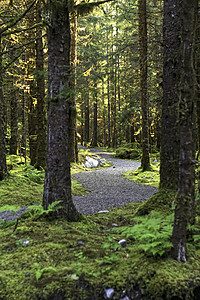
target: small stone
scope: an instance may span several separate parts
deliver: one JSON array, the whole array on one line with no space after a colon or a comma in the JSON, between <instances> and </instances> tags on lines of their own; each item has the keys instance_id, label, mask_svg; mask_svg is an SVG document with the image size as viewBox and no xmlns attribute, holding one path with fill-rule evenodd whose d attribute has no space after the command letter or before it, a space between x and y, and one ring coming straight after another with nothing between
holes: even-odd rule
<instances>
[{"instance_id":1,"label":"small stone","mask_svg":"<svg viewBox=\"0 0 200 300\"><path fill-rule=\"evenodd\" d=\"M25 277L30 277L30 273L28 271L25 275Z\"/></svg>"},{"instance_id":2,"label":"small stone","mask_svg":"<svg viewBox=\"0 0 200 300\"><path fill-rule=\"evenodd\" d=\"M118 224L114 223L113 222L112 227L118 227Z\"/></svg>"},{"instance_id":3,"label":"small stone","mask_svg":"<svg viewBox=\"0 0 200 300\"><path fill-rule=\"evenodd\" d=\"M81 241L80 241L76 244L79 246L85 246L85 244Z\"/></svg>"},{"instance_id":4,"label":"small stone","mask_svg":"<svg viewBox=\"0 0 200 300\"><path fill-rule=\"evenodd\" d=\"M26 246L31 242L29 240L21 239L20 240L19 239L20 245L25 246Z\"/></svg>"},{"instance_id":5,"label":"small stone","mask_svg":"<svg viewBox=\"0 0 200 300\"><path fill-rule=\"evenodd\" d=\"M155 158L153 162L158 162L157 158L156 160Z\"/></svg>"},{"instance_id":6,"label":"small stone","mask_svg":"<svg viewBox=\"0 0 200 300\"><path fill-rule=\"evenodd\" d=\"M121 248L125 248L127 245L127 241L124 239L121 240L117 243L119 244L123 247Z\"/></svg>"},{"instance_id":7,"label":"small stone","mask_svg":"<svg viewBox=\"0 0 200 300\"><path fill-rule=\"evenodd\" d=\"M102 211L98 211L98 213L108 213L110 211L106 210L100 210Z\"/></svg>"},{"instance_id":8,"label":"small stone","mask_svg":"<svg viewBox=\"0 0 200 300\"><path fill-rule=\"evenodd\" d=\"M107 299L111 299L114 293L114 289L112 288L108 288L110 289L106 289L105 292L104 298Z\"/></svg>"}]
</instances>

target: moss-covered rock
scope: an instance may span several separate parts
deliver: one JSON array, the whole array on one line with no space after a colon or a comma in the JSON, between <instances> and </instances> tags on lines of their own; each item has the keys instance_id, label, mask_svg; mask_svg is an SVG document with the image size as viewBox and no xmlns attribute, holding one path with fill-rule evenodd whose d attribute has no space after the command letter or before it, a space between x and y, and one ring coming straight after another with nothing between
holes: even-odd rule
<instances>
[{"instance_id":1,"label":"moss-covered rock","mask_svg":"<svg viewBox=\"0 0 200 300\"><path fill-rule=\"evenodd\" d=\"M125 159L138 159L140 156L141 151L138 149L137 148L133 149L126 148L122 147L121 147L117 149L116 150L116 155L114 155L118 158Z\"/></svg>"},{"instance_id":2,"label":"moss-covered rock","mask_svg":"<svg viewBox=\"0 0 200 300\"><path fill-rule=\"evenodd\" d=\"M170 213L172 209L172 205L174 202L176 198L177 193L175 191L171 190L164 189L160 189L157 193L147 200L142 203L141 206L138 207L135 213L137 215L144 215L148 214L153 210L161 211L163 212Z\"/></svg>"}]
</instances>

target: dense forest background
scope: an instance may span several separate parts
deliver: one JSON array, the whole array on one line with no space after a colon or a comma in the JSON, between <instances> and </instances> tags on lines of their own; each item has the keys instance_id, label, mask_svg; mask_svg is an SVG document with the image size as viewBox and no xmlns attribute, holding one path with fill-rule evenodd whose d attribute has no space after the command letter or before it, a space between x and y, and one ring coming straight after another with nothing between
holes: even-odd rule
<instances>
[{"instance_id":1,"label":"dense forest background","mask_svg":"<svg viewBox=\"0 0 200 300\"><path fill-rule=\"evenodd\" d=\"M92 13L88 14L83 12L78 17L71 14L72 58L72 71L75 72L76 90L71 89L76 99L77 117L77 130L78 142L86 145L116 147L124 143L131 143L136 142L141 144L141 127L140 75L138 23L138 7L136 1L128 1L102 5ZM38 140L38 126L43 123L38 121L37 113L41 113L44 108L38 99L38 94L43 93L42 100L47 93L47 39L44 25L48 22L46 12L40 8L38 4L31 9L20 22L15 25L10 22L26 10L32 2L26 4L15 2L10 6L8 1L4 1L1 14L6 25L2 24L2 60L4 99L4 116L6 124L6 133L7 149L12 154L23 153L30 149L33 166L36 160L35 148ZM147 4L148 60L148 83L150 150L160 147L160 116L162 92L162 25L163 5L162 1L152 1ZM44 151L40 151L40 157ZM46 93L44 89L46 83Z\"/></svg>"}]
</instances>

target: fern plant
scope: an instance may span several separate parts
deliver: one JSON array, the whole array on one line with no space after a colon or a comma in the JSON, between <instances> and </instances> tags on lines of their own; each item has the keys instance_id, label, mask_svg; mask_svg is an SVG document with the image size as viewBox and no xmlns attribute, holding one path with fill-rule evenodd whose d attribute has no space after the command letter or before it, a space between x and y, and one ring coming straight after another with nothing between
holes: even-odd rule
<instances>
[{"instance_id":1,"label":"fern plant","mask_svg":"<svg viewBox=\"0 0 200 300\"><path fill-rule=\"evenodd\" d=\"M172 246L171 240L173 225L173 214L166 217L163 217L160 212L152 211L150 215L146 216L136 217L132 220L135 222L135 225L131 227L123 227L113 228L112 230L116 231L122 234L127 238L131 238L138 242L138 248L144 251L148 255L158 256L162 256L170 250Z\"/></svg>"},{"instance_id":2,"label":"fern plant","mask_svg":"<svg viewBox=\"0 0 200 300\"><path fill-rule=\"evenodd\" d=\"M47 210L43 209L42 205L32 205L28 207L29 209L28 211L22 214L21 218L27 218L25 217L32 219L39 218L40 216L47 215L58 210L62 208L61 204L60 206L59 204L63 201L57 201L53 202L49 205Z\"/></svg>"}]
</instances>

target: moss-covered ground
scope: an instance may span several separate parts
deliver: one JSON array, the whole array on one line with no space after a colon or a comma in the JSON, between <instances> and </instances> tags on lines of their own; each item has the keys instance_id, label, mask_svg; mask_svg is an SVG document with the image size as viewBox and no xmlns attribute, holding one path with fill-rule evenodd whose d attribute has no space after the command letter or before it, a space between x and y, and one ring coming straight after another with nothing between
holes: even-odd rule
<instances>
[{"instance_id":1,"label":"moss-covered ground","mask_svg":"<svg viewBox=\"0 0 200 300\"><path fill-rule=\"evenodd\" d=\"M129 171L125 173L124 172L124 176L128 178L130 180L132 180L137 183L150 185L158 188L159 184L159 168L160 164L158 158L158 154L154 154L151 158L151 170L146 171L142 171L142 169L140 166L137 170L133 171Z\"/></svg>"},{"instance_id":2,"label":"moss-covered ground","mask_svg":"<svg viewBox=\"0 0 200 300\"><path fill-rule=\"evenodd\" d=\"M104 299L104 289L113 288L115 292L115 299L120 299L123 290L130 296L135 289L144 299L199 299L198 290L200 283L200 249L197 238L196 244L192 238L188 248L188 263L180 263L172 259L166 241L167 234L157 238L156 232L170 232L173 222L173 218L165 225L166 210L159 210L158 215L154 214L134 219L135 214L142 205L137 203L130 203L123 207L113 209L106 213L84 216L77 222L67 222L62 219L51 216L47 216L23 218L16 223L12 223L6 228L0 227L0 256L0 299L7 300L62 299L74 300L81 299ZM41 198L43 186L41 174L36 176L41 177L41 183L38 177L34 182L31 174L38 171L31 168L25 171L25 165L17 165L17 158L15 158L17 166L12 166L11 176L7 179L0 183L0 205L29 205L35 203L41 203ZM160 239L165 250L163 254L158 250L155 254L147 249L141 248L141 239L133 236L132 228L137 224L141 225L140 231L143 236L143 244L147 246L151 243L151 249L156 247L151 238L158 244ZM142 231L147 221L150 234L146 240ZM127 245L123 248L117 243L122 239L126 239ZM164 220L158 224L155 218ZM57 295L57 298L49 298L53 295ZM170 205L168 205L168 215L170 212ZM123 227L125 231L116 230ZM159 200L160 207L163 202Z\"/></svg>"}]
</instances>

